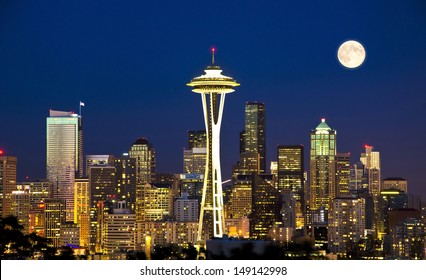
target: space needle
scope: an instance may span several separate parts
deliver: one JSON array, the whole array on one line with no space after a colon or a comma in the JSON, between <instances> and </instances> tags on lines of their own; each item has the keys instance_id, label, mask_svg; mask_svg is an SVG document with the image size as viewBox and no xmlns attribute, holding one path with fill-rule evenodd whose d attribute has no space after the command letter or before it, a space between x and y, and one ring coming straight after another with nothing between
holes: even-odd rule
<instances>
[{"instance_id":1,"label":"space needle","mask_svg":"<svg viewBox=\"0 0 426 280\"><path fill-rule=\"evenodd\" d=\"M220 158L220 131L226 94L234 92L234 87L241 85L232 78L222 75L222 71L220 67L216 65L214 59L215 50L213 47L212 52L212 64L204 70L205 74L194 78L186 85L193 87L192 91L201 94L206 131L207 145L207 156L200 211L197 240L199 242L205 241L205 238L222 238L224 227L224 214L222 190L222 184Z\"/></svg>"}]
</instances>

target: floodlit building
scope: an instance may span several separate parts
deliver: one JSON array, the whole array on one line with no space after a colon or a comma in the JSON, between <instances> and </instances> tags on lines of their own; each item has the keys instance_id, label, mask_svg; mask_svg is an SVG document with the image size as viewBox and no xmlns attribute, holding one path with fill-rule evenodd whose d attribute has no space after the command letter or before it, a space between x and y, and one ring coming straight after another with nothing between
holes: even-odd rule
<instances>
[{"instance_id":1,"label":"floodlit building","mask_svg":"<svg viewBox=\"0 0 426 280\"><path fill-rule=\"evenodd\" d=\"M277 186L280 191L290 191L285 198L288 207L286 207L287 216L293 217L291 224L286 227L303 228L304 224L305 201L304 190L304 145L278 145L277 150Z\"/></svg>"},{"instance_id":2,"label":"floodlit building","mask_svg":"<svg viewBox=\"0 0 426 280\"><path fill-rule=\"evenodd\" d=\"M310 210L312 211L325 210L326 213L330 208L330 204L336 196L336 131L330 128L323 118L320 123L313 131L312 129L310 136L311 140L310 159ZM327 214L323 217L327 220Z\"/></svg>"},{"instance_id":3,"label":"floodlit building","mask_svg":"<svg viewBox=\"0 0 426 280\"><path fill-rule=\"evenodd\" d=\"M10 214L16 217L17 217L19 224L23 225L23 230L21 231L25 234L28 234L30 230L30 194L28 189L25 190L23 189L21 190L12 191L11 195L11 199L12 203L10 209Z\"/></svg>"},{"instance_id":4,"label":"floodlit building","mask_svg":"<svg viewBox=\"0 0 426 280\"><path fill-rule=\"evenodd\" d=\"M337 153L336 160L336 196L339 197L346 197L350 195L350 189L349 185L350 179L350 153Z\"/></svg>"},{"instance_id":5,"label":"floodlit building","mask_svg":"<svg viewBox=\"0 0 426 280\"><path fill-rule=\"evenodd\" d=\"M44 212L45 216L44 221L45 222L44 229L44 237L51 240L53 247L61 247L61 225L65 222L66 210L65 203L63 199L46 199L44 203Z\"/></svg>"},{"instance_id":6,"label":"floodlit building","mask_svg":"<svg viewBox=\"0 0 426 280\"><path fill-rule=\"evenodd\" d=\"M66 213L66 221L74 221L74 178L83 176L83 141L82 118L77 113L69 112L50 110L46 123L47 127L47 179L53 183L53 198L65 199Z\"/></svg>"},{"instance_id":7,"label":"floodlit building","mask_svg":"<svg viewBox=\"0 0 426 280\"><path fill-rule=\"evenodd\" d=\"M154 147L146 138L138 138L135 142L131 147L129 153L129 157L135 159L136 169L136 185L142 185L155 181L156 165L156 155Z\"/></svg>"}]
</instances>

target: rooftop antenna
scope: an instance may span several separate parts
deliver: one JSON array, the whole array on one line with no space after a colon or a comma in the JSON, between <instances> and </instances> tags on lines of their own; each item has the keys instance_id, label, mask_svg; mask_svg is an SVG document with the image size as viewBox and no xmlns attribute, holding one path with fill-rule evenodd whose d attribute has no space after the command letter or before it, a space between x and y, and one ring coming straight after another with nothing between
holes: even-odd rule
<instances>
[{"instance_id":1,"label":"rooftop antenna","mask_svg":"<svg viewBox=\"0 0 426 280\"><path fill-rule=\"evenodd\" d=\"M211 49L212 53L212 65L216 64L215 63L214 56L215 52L215 48L213 48Z\"/></svg>"}]
</instances>

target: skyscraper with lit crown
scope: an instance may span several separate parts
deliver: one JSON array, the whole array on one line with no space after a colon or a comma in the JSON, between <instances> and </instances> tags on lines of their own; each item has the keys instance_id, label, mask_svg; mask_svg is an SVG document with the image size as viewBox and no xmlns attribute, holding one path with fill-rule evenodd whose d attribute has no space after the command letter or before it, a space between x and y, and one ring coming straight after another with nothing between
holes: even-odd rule
<instances>
[{"instance_id":1,"label":"skyscraper with lit crown","mask_svg":"<svg viewBox=\"0 0 426 280\"><path fill-rule=\"evenodd\" d=\"M202 241L203 231L207 236L215 238L222 238L224 226L224 215L222 191L222 184L220 160L220 131L226 94L233 92L235 87L240 85L232 78L222 75L222 71L220 67L214 64L214 48L212 51L212 64L205 69L205 74L195 78L187 85L193 87L192 91L201 94L206 129L207 155L206 167L203 188L197 241Z\"/></svg>"},{"instance_id":2,"label":"skyscraper with lit crown","mask_svg":"<svg viewBox=\"0 0 426 280\"><path fill-rule=\"evenodd\" d=\"M336 131L330 128L323 117L320 124L315 129L311 131L310 168L310 198L309 202L310 210L323 210L328 211L330 208L330 203L336 196L336 184L335 180L336 176Z\"/></svg>"}]
</instances>

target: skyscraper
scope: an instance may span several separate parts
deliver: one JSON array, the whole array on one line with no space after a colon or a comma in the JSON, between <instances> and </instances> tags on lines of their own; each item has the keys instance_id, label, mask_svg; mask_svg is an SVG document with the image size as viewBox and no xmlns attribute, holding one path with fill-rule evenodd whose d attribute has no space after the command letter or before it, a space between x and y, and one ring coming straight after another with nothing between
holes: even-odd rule
<instances>
[{"instance_id":1,"label":"skyscraper","mask_svg":"<svg viewBox=\"0 0 426 280\"><path fill-rule=\"evenodd\" d=\"M202 241L203 229L208 232L208 236L216 238L222 238L224 225L224 215L222 191L222 184L220 160L220 131L226 94L234 91L234 87L239 85L233 78L222 75L220 67L214 64L214 50L213 48L212 65L207 67L204 75L195 78L187 85L193 87L192 91L201 94L205 122L207 135L207 159L200 213L198 236L198 241Z\"/></svg>"},{"instance_id":2,"label":"skyscraper","mask_svg":"<svg viewBox=\"0 0 426 280\"><path fill-rule=\"evenodd\" d=\"M134 213L135 209L136 195L136 162L135 158L130 158L129 156L123 155L124 156L114 158L115 173L116 183L116 191L118 200L122 200L126 201L126 207Z\"/></svg>"},{"instance_id":3,"label":"skyscraper","mask_svg":"<svg viewBox=\"0 0 426 280\"><path fill-rule=\"evenodd\" d=\"M75 189L74 204L75 208L74 219L75 224L77 224L79 228L79 236L80 240L79 242L80 246L85 248L89 248L90 242L90 221L91 199L91 194L89 180L88 178L79 178L75 180Z\"/></svg>"},{"instance_id":4,"label":"skyscraper","mask_svg":"<svg viewBox=\"0 0 426 280\"><path fill-rule=\"evenodd\" d=\"M267 239L269 231L272 227L281 225L282 221L280 213L282 205L282 196L280 191L275 186L273 176L268 174L253 174L252 197L252 211L250 217L250 237L256 239Z\"/></svg>"},{"instance_id":5,"label":"skyscraper","mask_svg":"<svg viewBox=\"0 0 426 280\"><path fill-rule=\"evenodd\" d=\"M51 110L47 121L47 177L53 184L53 196L56 198L65 199L66 209L66 221L73 221L74 199L74 181L76 176L80 178L83 174L83 159L82 154L83 140L81 116L72 112L57 111Z\"/></svg>"},{"instance_id":6,"label":"skyscraper","mask_svg":"<svg viewBox=\"0 0 426 280\"><path fill-rule=\"evenodd\" d=\"M360 159L364 166L364 173L367 178L369 192L376 197L380 194L381 188L381 183L380 160L380 153L374 150L374 146L365 145L365 153L362 153Z\"/></svg>"},{"instance_id":7,"label":"skyscraper","mask_svg":"<svg viewBox=\"0 0 426 280\"><path fill-rule=\"evenodd\" d=\"M13 191L17 190L16 182L16 178L17 158L9 156L0 156L0 192L2 195L2 217L6 217L12 214L11 212L12 198L11 196Z\"/></svg>"},{"instance_id":8,"label":"skyscraper","mask_svg":"<svg viewBox=\"0 0 426 280\"><path fill-rule=\"evenodd\" d=\"M295 209L292 208L294 212L296 225L297 229L303 227L304 221L304 215L303 215L305 207L304 194L304 145L279 145L277 149L278 160L277 158L278 167L277 174L278 172L277 185L279 190L291 191L292 196L294 199Z\"/></svg>"},{"instance_id":9,"label":"skyscraper","mask_svg":"<svg viewBox=\"0 0 426 280\"><path fill-rule=\"evenodd\" d=\"M374 202L374 229L377 229L379 221L379 198L381 190L381 181L380 158L380 153L374 150L374 146L365 145L365 153L362 153L360 159L364 166L364 175L366 179L368 187L368 192L372 195Z\"/></svg>"},{"instance_id":10,"label":"skyscraper","mask_svg":"<svg viewBox=\"0 0 426 280\"><path fill-rule=\"evenodd\" d=\"M350 153L337 153L336 160L336 195L339 197L346 197L350 195L349 189L350 173Z\"/></svg>"},{"instance_id":11,"label":"skyscraper","mask_svg":"<svg viewBox=\"0 0 426 280\"><path fill-rule=\"evenodd\" d=\"M245 152L251 152L258 153L260 159L259 163L260 169L260 173L266 173L266 140L265 111L265 107L264 103L256 102L246 102L245 109L245 131L244 135L245 143ZM241 140L241 134L240 137Z\"/></svg>"},{"instance_id":12,"label":"skyscraper","mask_svg":"<svg viewBox=\"0 0 426 280\"><path fill-rule=\"evenodd\" d=\"M138 138L132 146L129 152L129 158L135 158L136 162L136 185L142 185L155 181L156 163L156 155L154 147L146 138Z\"/></svg>"},{"instance_id":13,"label":"skyscraper","mask_svg":"<svg viewBox=\"0 0 426 280\"><path fill-rule=\"evenodd\" d=\"M64 203L64 199L46 199L44 203L45 214L44 221L45 222L44 229L44 237L50 239L54 247L60 247L60 234L61 226L65 221L65 216L66 212Z\"/></svg>"},{"instance_id":14,"label":"skyscraper","mask_svg":"<svg viewBox=\"0 0 426 280\"><path fill-rule=\"evenodd\" d=\"M336 171L335 173L336 165L336 131L331 129L325 121L325 119L321 119L321 123L313 130L311 131L310 168L310 210L329 210L331 201L336 197L336 184L335 179Z\"/></svg>"},{"instance_id":15,"label":"skyscraper","mask_svg":"<svg viewBox=\"0 0 426 280\"><path fill-rule=\"evenodd\" d=\"M89 184L91 200L91 209L90 213L91 223L91 250L95 249L96 252L101 252L102 248L101 244L102 236L103 219L105 212L112 210L114 204L117 200L116 191L115 168L114 166L106 165L95 165L90 167L89 172Z\"/></svg>"}]
</instances>

